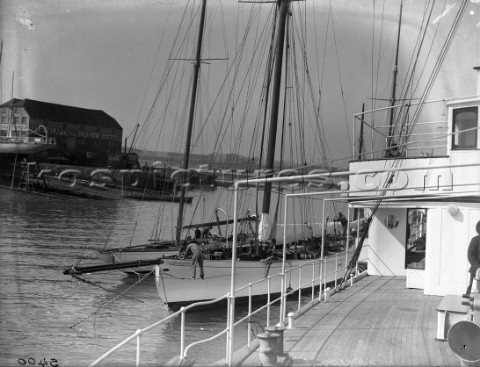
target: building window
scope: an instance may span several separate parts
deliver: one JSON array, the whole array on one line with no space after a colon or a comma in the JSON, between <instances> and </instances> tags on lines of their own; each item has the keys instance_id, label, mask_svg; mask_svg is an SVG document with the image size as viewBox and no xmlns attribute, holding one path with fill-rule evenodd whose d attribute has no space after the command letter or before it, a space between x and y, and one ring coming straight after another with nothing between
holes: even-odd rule
<instances>
[{"instance_id":1,"label":"building window","mask_svg":"<svg viewBox=\"0 0 480 367\"><path fill-rule=\"evenodd\" d=\"M405 268L418 269L425 269L426 234L427 209L408 209L407 212L406 245L406 251Z\"/></svg>"},{"instance_id":2,"label":"building window","mask_svg":"<svg viewBox=\"0 0 480 367\"><path fill-rule=\"evenodd\" d=\"M453 109L452 140L452 149L456 150L475 149L477 148L477 130L463 131L470 129L478 128L478 107L471 107L467 108Z\"/></svg>"},{"instance_id":3,"label":"building window","mask_svg":"<svg viewBox=\"0 0 480 367\"><path fill-rule=\"evenodd\" d=\"M27 117L22 117L22 124L26 125L27 123Z\"/></svg>"}]
</instances>

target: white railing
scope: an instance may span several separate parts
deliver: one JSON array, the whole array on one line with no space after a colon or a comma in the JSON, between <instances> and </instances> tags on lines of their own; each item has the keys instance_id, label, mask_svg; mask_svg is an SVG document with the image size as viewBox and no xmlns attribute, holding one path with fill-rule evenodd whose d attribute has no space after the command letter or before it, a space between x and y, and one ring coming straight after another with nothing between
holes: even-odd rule
<instances>
[{"instance_id":1,"label":"white railing","mask_svg":"<svg viewBox=\"0 0 480 367\"><path fill-rule=\"evenodd\" d=\"M288 296L298 292L297 307L298 312L307 303L314 302L318 290L318 300L326 299L325 291L327 284L332 283L336 289L338 279L343 277L351 252L346 245L346 250L320 259L313 259L304 264L289 268L284 275L285 280L283 284L290 284L286 282L293 273L298 271L298 286L285 290L283 302L286 302ZM227 300L228 307L234 299L228 294L214 300L199 302L183 307L178 311L171 314L167 317L152 324L142 329L138 329L131 335L90 364L90 367L96 366L127 344L136 340L136 366L140 366L142 362L142 335L159 326L167 323L179 316L181 317L180 328L180 345L179 356L181 360L188 357L188 351L194 347L217 339L233 331L228 326L224 329L211 337L193 342L185 347L185 336L186 332L185 317L187 312ZM271 306L282 301L282 295L271 299L270 290L270 284L274 278L281 277L282 273L277 273L236 289L236 293L248 288L248 311L245 316L233 323L234 328L250 320L254 316L266 309L266 328L271 325ZM253 311L253 305L252 288L257 285L267 281L267 302ZM253 339L252 327L247 328L247 337L246 344L250 347ZM312 276L305 275L302 271L306 267L312 267ZM327 272L327 263L336 262L332 271ZM311 293L311 299L307 302L302 297L305 292ZM280 315L278 324L284 323L287 315ZM227 354L234 352L229 350L227 346L226 360L232 357ZM339 260L346 267L339 267ZM156 271L159 272L159 266Z\"/></svg>"},{"instance_id":2,"label":"white railing","mask_svg":"<svg viewBox=\"0 0 480 367\"><path fill-rule=\"evenodd\" d=\"M238 289L232 287L230 292L219 299L198 303L185 307L163 319L143 329L140 329L92 363L90 366L95 366L131 340L137 339L137 367L141 362L141 341L140 336L144 333L157 326L163 324L180 315L182 319L181 328L180 359L185 359L190 348L202 343L213 340L223 335L227 335L226 358L226 364L231 366L233 354L233 330L237 326L262 310L266 309L267 313L266 319L267 327L270 323L271 313L271 306L280 301L280 311L279 324L285 323L286 319L285 314L285 301L288 295L298 291L297 310L302 309L302 293L309 289L312 295L309 303L328 299L328 295L333 291L325 287L331 282L334 288L338 287L337 280L345 274L351 256L350 249L350 240L355 237L349 236L346 240L347 247L344 252L329 256L322 256L318 259L310 261L293 269L285 269L288 262L285 258L286 251L283 251L282 272L242 287ZM228 303L228 310L227 327L219 333L209 338L195 342L186 347L184 346L185 334L185 312L197 307L218 302L226 299ZM252 296L251 287L260 282L270 282L275 277L282 277L281 296L272 300L268 294L267 303L255 311L252 310ZM278 177L258 179L246 181L238 181L234 183L235 204L238 202L238 191L240 185L251 183L274 182L287 181L294 182L299 179L312 179L324 177L347 176L357 174L354 172L337 172L333 173L319 173L301 176ZM329 190L315 192L291 194L285 194L285 212L287 212L287 199L303 196L312 196L323 197L323 211L322 218L325 218L325 202L332 200L343 200L348 197L344 195L353 192L345 189L335 191ZM248 315L234 323L235 309L235 293L245 288L249 287L248 308ZM287 289L287 281L292 273L298 269L298 286L291 290ZM365 194L364 200L376 200L379 189L363 190ZM232 259L236 259L237 238L234 234L232 248ZM235 205L234 212L234 228L233 233L237 234L237 209ZM426 169L433 169L430 167L417 167L411 168L394 169L404 171ZM312 277L304 276L304 267L312 267ZM236 285L234 279L236 260L232 260L232 285ZM247 345L251 342L251 329L247 336ZM360 232L360 221L357 221L357 237ZM315 289L319 287L318 298L315 301ZM286 237L286 222L284 222L284 244ZM330 271L327 270L332 261L334 261L334 265ZM448 165L447 167L462 167L465 165ZM353 273L359 275L358 264ZM432 194L431 197L441 197L446 195ZM350 282L353 282L352 274L350 274ZM390 172L389 168L381 172ZM321 239L325 240L325 231ZM324 241L321 249L325 248ZM440 166L434 169L445 168ZM348 214L348 223L351 218ZM350 233L349 227L346 233ZM320 269L318 273L315 269Z\"/></svg>"},{"instance_id":3,"label":"white railing","mask_svg":"<svg viewBox=\"0 0 480 367\"><path fill-rule=\"evenodd\" d=\"M18 144L22 143L35 144L45 144L49 143L48 134L46 127L40 124L37 131L29 130L24 130L18 131L12 130L10 136L0 136L0 143L13 143ZM55 144L54 139L51 139L50 144ZM44 131L44 134L41 134L39 131Z\"/></svg>"},{"instance_id":4,"label":"white railing","mask_svg":"<svg viewBox=\"0 0 480 367\"><path fill-rule=\"evenodd\" d=\"M421 102L411 102L384 108L380 108L355 114L353 118L353 128L354 136L353 142L354 160L375 159L389 157L393 158L399 156L411 158L434 156L443 156L447 154L448 139L453 135L448 131L446 103L460 98L445 99ZM393 127L388 124L390 114L394 114ZM359 147L361 143L361 154ZM386 148L390 143L390 148Z\"/></svg>"},{"instance_id":5,"label":"white railing","mask_svg":"<svg viewBox=\"0 0 480 367\"><path fill-rule=\"evenodd\" d=\"M301 310L303 300L302 296L304 292L311 292L311 298L308 303L315 302L316 291L318 287L318 301L325 300L330 290L325 287L331 282L336 289L338 279L343 278L353 251L349 251L350 241L355 237L349 236L345 239L345 251L331 256L324 256L325 240L325 231L323 235L321 256L287 270L288 261L286 257L286 233L287 223L284 215L284 247L281 272L248 284L236 289L235 284L235 273L236 261L232 259L231 283L231 291L225 295L214 300L192 304L145 328L140 329L96 360L89 366L93 367L97 365L126 344L135 339L137 340L136 367L141 364L141 335L158 326L168 322L177 316L181 316L181 335L179 359L184 360L187 356L187 352L193 347L226 335L226 343L225 360L227 365L231 366L233 362L233 337L235 327L262 311L266 309L266 326L270 326L271 312L271 306L280 302L279 324L286 324L286 301L288 296L298 291L297 310ZM187 311L200 307L213 304L227 299L228 310L227 325L225 329L207 339L199 340L185 347L185 315ZM299 177L292 176L290 177L278 177L239 181L234 183L235 204L234 213L234 226L233 233L237 234L237 209L239 186L251 183L258 183L286 181L293 181ZM235 322L235 293L248 288L248 312L246 316ZM267 282L266 304L253 311L252 306L253 302L252 287L263 282ZM288 209L287 201L289 197L307 196L314 195L330 197L333 192L328 190L315 193L291 194L285 194L285 213ZM277 277L281 278L280 296L272 300L270 292L270 282ZM286 282L298 270L298 285L290 290L291 284ZM318 178L327 175L332 176L344 174L345 173L324 173L307 175L301 177ZM237 236L233 235L232 258L236 260ZM247 345L251 345L252 333L249 326L247 336ZM304 274L306 268L311 268L311 276ZM323 206L325 212L325 202L328 198L323 198ZM331 270L327 271L329 264Z\"/></svg>"}]
</instances>

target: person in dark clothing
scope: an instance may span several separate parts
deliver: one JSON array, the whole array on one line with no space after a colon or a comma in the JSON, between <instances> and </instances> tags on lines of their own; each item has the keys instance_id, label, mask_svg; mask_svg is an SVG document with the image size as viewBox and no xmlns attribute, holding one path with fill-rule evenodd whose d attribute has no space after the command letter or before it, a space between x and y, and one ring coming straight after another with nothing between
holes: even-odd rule
<instances>
[{"instance_id":1,"label":"person in dark clothing","mask_svg":"<svg viewBox=\"0 0 480 367\"><path fill-rule=\"evenodd\" d=\"M347 231L347 223L348 225L347 217L346 219L341 211L340 213L339 211L337 219L335 220L340 222L342 227L342 235L345 236Z\"/></svg>"},{"instance_id":2,"label":"person in dark clothing","mask_svg":"<svg viewBox=\"0 0 480 367\"><path fill-rule=\"evenodd\" d=\"M210 229L211 231L212 227L211 227L206 227L203 232L203 238L207 238L211 237Z\"/></svg>"},{"instance_id":3,"label":"person in dark clothing","mask_svg":"<svg viewBox=\"0 0 480 367\"><path fill-rule=\"evenodd\" d=\"M471 265L469 269L470 277L469 284L467 289L466 294L470 294L471 292L473 282L476 273L479 268L480 270L480 220L476 226L477 235L472 238L469 245L468 252L468 260Z\"/></svg>"},{"instance_id":4,"label":"person in dark clothing","mask_svg":"<svg viewBox=\"0 0 480 367\"><path fill-rule=\"evenodd\" d=\"M192 254L192 279L196 279L196 270L197 266L199 267L200 271L200 278L204 279L203 259L203 255L202 250L199 243L196 241L191 241L188 245L185 252L185 256L189 255L190 251Z\"/></svg>"}]
</instances>

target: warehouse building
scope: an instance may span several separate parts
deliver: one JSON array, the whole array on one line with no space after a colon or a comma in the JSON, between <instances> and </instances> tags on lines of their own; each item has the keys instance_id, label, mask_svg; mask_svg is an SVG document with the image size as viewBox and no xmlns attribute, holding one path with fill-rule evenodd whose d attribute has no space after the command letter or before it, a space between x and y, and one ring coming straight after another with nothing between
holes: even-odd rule
<instances>
[{"instance_id":1,"label":"warehouse building","mask_svg":"<svg viewBox=\"0 0 480 367\"><path fill-rule=\"evenodd\" d=\"M122 135L123 129L116 120L101 110L94 110L50 103L27 99L13 99L0 106L0 137L5 138L34 136L37 131L46 131L49 142L54 144L56 152L43 152L43 159L59 157L71 164L86 165L106 165L109 155L121 153Z\"/></svg>"}]
</instances>

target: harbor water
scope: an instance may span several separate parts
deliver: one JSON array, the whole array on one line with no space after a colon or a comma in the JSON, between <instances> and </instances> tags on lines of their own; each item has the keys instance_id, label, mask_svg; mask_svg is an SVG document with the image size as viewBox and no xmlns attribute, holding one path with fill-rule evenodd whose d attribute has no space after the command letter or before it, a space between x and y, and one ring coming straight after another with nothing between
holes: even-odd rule
<instances>
[{"instance_id":1,"label":"harbor water","mask_svg":"<svg viewBox=\"0 0 480 367\"><path fill-rule=\"evenodd\" d=\"M155 227L159 228L161 237L168 238L173 230L177 204L127 200L95 200L64 196L52 196L12 191L0 187L1 244L0 249L0 366L39 365L54 366L86 366L138 329L143 328L167 316L168 312L157 292L153 278L144 279L117 271L83 275L78 279L63 274L64 267L73 264L100 264L97 254L102 248L143 244L150 238ZM161 365L180 353L180 318L148 332L142 339L142 361L145 366ZM186 344L209 337L224 329L226 325L226 308L187 313ZM211 213L215 207L221 207L230 213L233 204L229 190L220 188L203 195L192 190L188 194L194 196L193 203L187 205L186 218L193 217L193 221L211 220ZM189 355L201 365L225 358L225 338L191 348ZM135 364L135 343L133 342L101 365L130 366ZM246 345L246 326L237 330L235 335L236 347ZM255 196L248 190L242 200L255 209ZM237 316L246 315L247 308L239 305ZM258 325L266 322L255 315ZM278 320L278 312L272 311L273 316ZM155 226L161 220L162 226Z\"/></svg>"}]
</instances>

